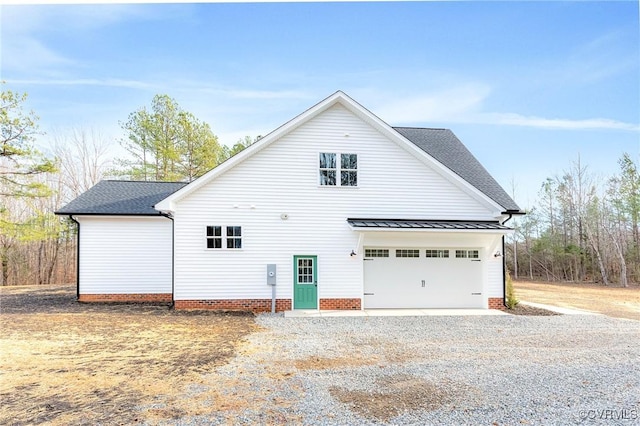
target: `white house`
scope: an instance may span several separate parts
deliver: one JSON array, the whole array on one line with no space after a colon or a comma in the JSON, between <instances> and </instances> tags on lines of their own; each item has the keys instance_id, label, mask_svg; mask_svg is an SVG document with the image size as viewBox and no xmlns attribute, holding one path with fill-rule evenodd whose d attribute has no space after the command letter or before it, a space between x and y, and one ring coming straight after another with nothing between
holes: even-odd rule
<instances>
[{"instance_id":1,"label":"white house","mask_svg":"<svg viewBox=\"0 0 640 426\"><path fill-rule=\"evenodd\" d=\"M336 92L190 184L151 182L102 181L56 213L70 216L79 223L79 255L78 296L80 301L173 301L175 308L247 309L257 311L271 310L273 287L267 282L275 283L276 309L453 308L503 308L504 296L504 235L512 231L504 223L521 210L449 129L393 128L342 92Z\"/></svg>"}]
</instances>

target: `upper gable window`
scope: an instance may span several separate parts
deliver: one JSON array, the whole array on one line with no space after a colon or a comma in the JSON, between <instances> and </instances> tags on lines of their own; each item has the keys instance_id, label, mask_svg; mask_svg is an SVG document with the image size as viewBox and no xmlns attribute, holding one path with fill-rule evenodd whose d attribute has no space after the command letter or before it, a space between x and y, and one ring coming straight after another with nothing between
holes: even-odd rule
<instances>
[{"instance_id":1,"label":"upper gable window","mask_svg":"<svg viewBox=\"0 0 640 426\"><path fill-rule=\"evenodd\" d=\"M357 154L347 153L320 153L319 158L319 181L321 186L357 186L357 171L358 169Z\"/></svg>"},{"instance_id":2,"label":"upper gable window","mask_svg":"<svg viewBox=\"0 0 640 426\"><path fill-rule=\"evenodd\" d=\"M320 175L320 185L336 185L336 172L337 174L336 153L320 153L319 161Z\"/></svg>"}]
</instances>

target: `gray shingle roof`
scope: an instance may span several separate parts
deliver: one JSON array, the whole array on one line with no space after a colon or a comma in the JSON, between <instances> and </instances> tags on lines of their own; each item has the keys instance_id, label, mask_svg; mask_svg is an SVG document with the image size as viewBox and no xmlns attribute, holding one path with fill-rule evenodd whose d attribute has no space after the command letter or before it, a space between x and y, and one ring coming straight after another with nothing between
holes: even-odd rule
<instances>
[{"instance_id":1,"label":"gray shingle roof","mask_svg":"<svg viewBox=\"0 0 640 426\"><path fill-rule=\"evenodd\" d=\"M187 184L180 182L155 182L133 181L103 180L56 212L56 214L132 215L157 215L161 214L153 206ZM394 127L393 129L497 203L507 211L514 212L520 211L519 207L454 134L451 130L422 128Z\"/></svg>"},{"instance_id":2,"label":"gray shingle roof","mask_svg":"<svg viewBox=\"0 0 640 426\"><path fill-rule=\"evenodd\" d=\"M424 229L451 230L509 230L510 228L497 222L483 221L457 221L435 220L419 220L397 219L360 219L350 218L346 220L350 226L357 228L401 228Z\"/></svg>"},{"instance_id":3,"label":"gray shingle roof","mask_svg":"<svg viewBox=\"0 0 640 426\"><path fill-rule=\"evenodd\" d=\"M505 209L505 211L520 211L519 207L455 135L450 129L438 129L403 127L392 127L399 133L483 193Z\"/></svg>"},{"instance_id":4,"label":"gray shingle roof","mask_svg":"<svg viewBox=\"0 0 640 426\"><path fill-rule=\"evenodd\" d=\"M54 213L61 215L65 214L112 215L160 215L160 212L152 208L155 204L186 185L186 183L170 182L119 181L115 180L103 180Z\"/></svg>"}]
</instances>

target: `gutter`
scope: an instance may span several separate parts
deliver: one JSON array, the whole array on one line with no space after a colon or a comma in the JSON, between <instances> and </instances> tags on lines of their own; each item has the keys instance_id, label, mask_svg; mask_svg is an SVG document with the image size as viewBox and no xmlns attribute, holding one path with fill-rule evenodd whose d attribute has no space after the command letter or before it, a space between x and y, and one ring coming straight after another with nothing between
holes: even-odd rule
<instances>
[{"instance_id":1,"label":"gutter","mask_svg":"<svg viewBox=\"0 0 640 426\"><path fill-rule=\"evenodd\" d=\"M171 249L172 247L171 272L171 287L172 285L171 296L172 298L170 308L174 308L175 304L174 296L175 292L174 288L175 274L175 233L175 225L174 220L170 213L162 213L162 211L159 215L167 218L171 220L172 226L172 242Z\"/></svg>"},{"instance_id":2,"label":"gutter","mask_svg":"<svg viewBox=\"0 0 640 426\"><path fill-rule=\"evenodd\" d=\"M79 300L80 292L80 223L71 215L69 215L69 219L76 223L77 227L77 237L76 258L76 299Z\"/></svg>"},{"instance_id":3,"label":"gutter","mask_svg":"<svg viewBox=\"0 0 640 426\"><path fill-rule=\"evenodd\" d=\"M506 264L505 241L505 237L504 235L500 238L502 238L502 248L503 260L502 264L503 282L503 305L506 309L507 304L506 303ZM511 220L514 213L506 213L510 216L507 219L502 222L502 226L503 225L510 220ZM515 213L518 214L520 213Z\"/></svg>"}]
</instances>

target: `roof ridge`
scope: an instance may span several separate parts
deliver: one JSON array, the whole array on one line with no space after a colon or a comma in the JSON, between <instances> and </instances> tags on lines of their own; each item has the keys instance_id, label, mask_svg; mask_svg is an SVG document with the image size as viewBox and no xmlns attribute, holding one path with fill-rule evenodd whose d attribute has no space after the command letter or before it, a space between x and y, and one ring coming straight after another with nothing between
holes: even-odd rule
<instances>
[{"instance_id":1,"label":"roof ridge","mask_svg":"<svg viewBox=\"0 0 640 426\"><path fill-rule=\"evenodd\" d=\"M445 128L427 127L407 126L392 126L393 129L408 129L427 130L446 130L451 131L451 129Z\"/></svg>"},{"instance_id":2,"label":"roof ridge","mask_svg":"<svg viewBox=\"0 0 640 426\"><path fill-rule=\"evenodd\" d=\"M136 183L150 183L171 184L187 184L190 182L176 181L149 181L133 180L127 179L123 180L117 179L104 179L101 181L114 182Z\"/></svg>"}]
</instances>

